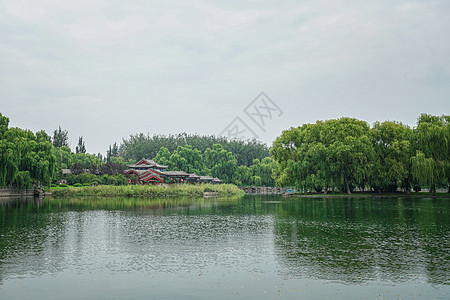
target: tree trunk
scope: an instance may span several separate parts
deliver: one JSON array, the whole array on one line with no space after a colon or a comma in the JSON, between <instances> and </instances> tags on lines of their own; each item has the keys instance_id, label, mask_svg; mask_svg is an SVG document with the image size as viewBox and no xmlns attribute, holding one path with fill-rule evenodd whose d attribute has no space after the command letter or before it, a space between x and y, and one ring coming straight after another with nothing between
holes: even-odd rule
<instances>
[{"instance_id":1,"label":"tree trunk","mask_svg":"<svg viewBox=\"0 0 450 300\"><path fill-rule=\"evenodd\" d=\"M344 175L344 180L346 188L347 194L349 194L350 196L351 193L348 182L346 175L345 173Z\"/></svg>"},{"instance_id":2,"label":"tree trunk","mask_svg":"<svg viewBox=\"0 0 450 300\"><path fill-rule=\"evenodd\" d=\"M436 193L436 189L435 185L432 185L430 189L430 192L434 194Z\"/></svg>"},{"instance_id":3,"label":"tree trunk","mask_svg":"<svg viewBox=\"0 0 450 300\"><path fill-rule=\"evenodd\" d=\"M411 187L409 179L408 179L406 183L406 194L409 195L411 190Z\"/></svg>"}]
</instances>

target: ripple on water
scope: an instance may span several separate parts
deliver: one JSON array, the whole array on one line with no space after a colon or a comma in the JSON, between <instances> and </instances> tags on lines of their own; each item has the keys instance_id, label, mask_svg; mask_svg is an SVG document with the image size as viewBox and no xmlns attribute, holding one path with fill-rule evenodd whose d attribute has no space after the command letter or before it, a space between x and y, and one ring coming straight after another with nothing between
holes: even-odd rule
<instances>
[{"instance_id":1,"label":"ripple on water","mask_svg":"<svg viewBox=\"0 0 450 300\"><path fill-rule=\"evenodd\" d=\"M409 202L404 200L345 201L337 199L320 201L282 198L266 201L257 198L251 202L245 201L203 206L195 203L188 207L173 207L157 210L101 210L57 208L52 207L35 212L31 210L4 216L0 230L0 285L8 286L12 279L38 281L48 275L61 279L73 277L94 289L90 282L116 282L118 289L121 282L134 282L138 285L148 281L164 295L164 281L178 282L177 293L190 292L222 287L234 288L236 284L255 288L254 293L266 291L267 298L274 298L273 287L283 282L291 287L287 291L324 283L343 284L352 287L369 287L375 283L414 286L420 283L431 296L432 288L442 290L449 284L449 269L448 258L450 239L447 203L429 200ZM195 290L193 282L206 284ZM241 293L243 289L232 290Z\"/></svg>"}]
</instances>

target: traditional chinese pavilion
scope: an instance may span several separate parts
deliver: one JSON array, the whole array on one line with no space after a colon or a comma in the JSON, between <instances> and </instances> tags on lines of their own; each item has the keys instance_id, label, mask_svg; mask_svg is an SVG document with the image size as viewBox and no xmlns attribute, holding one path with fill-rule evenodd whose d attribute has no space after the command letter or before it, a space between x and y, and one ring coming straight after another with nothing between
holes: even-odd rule
<instances>
[{"instance_id":1,"label":"traditional chinese pavilion","mask_svg":"<svg viewBox=\"0 0 450 300\"><path fill-rule=\"evenodd\" d=\"M199 183L219 183L223 182L220 179L207 176L200 176L194 173L187 173L183 171L165 171L169 166L159 164L152 160L146 159L142 159L134 164L127 165L128 169L123 172L129 178L133 174L137 176L138 182L145 184L145 183L149 184L176 183L192 183L190 184Z\"/></svg>"},{"instance_id":2,"label":"traditional chinese pavilion","mask_svg":"<svg viewBox=\"0 0 450 300\"><path fill-rule=\"evenodd\" d=\"M134 164L128 165L128 169L124 171L125 175L129 178L134 173L137 177L139 182L144 183L159 184L164 183L164 178L162 174L164 170L168 168L168 166L159 164L152 160L146 159L142 159Z\"/></svg>"}]
</instances>

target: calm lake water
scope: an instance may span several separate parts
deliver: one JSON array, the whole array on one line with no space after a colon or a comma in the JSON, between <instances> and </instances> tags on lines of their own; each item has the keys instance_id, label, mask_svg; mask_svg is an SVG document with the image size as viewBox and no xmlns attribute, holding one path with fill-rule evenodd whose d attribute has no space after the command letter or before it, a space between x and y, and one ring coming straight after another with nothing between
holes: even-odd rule
<instances>
[{"instance_id":1,"label":"calm lake water","mask_svg":"<svg viewBox=\"0 0 450 300\"><path fill-rule=\"evenodd\" d=\"M0 299L267 299L282 298L301 299L450 299L450 199L407 198L307 198L247 197L230 199L90 199L0 200Z\"/></svg>"}]
</instances>

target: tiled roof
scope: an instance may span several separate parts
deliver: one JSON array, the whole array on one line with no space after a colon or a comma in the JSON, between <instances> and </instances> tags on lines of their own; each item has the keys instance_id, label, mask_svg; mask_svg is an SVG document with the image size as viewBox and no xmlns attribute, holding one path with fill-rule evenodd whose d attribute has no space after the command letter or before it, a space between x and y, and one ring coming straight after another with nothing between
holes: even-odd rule
<instances>
[{"instance_id":1,"label":"tiled roof","mask_svg":"<svg viewBox=\"0 0 450 300\"><path fill-rule=\"evenodd\" d=\"M155 160L147 159L144 158L140 160L135 164L128 165L128 167L133 168L143 168L147 167L154 168L164 169L168 168L168 166L159 164L154 161Z\"/></svg>"},{"instance_id":2,"label":"tiled roof","mask_svg":"<svg viewBox=\"0 0 450 300\"><path fill-rule=\"evenodd\" d=\"M162 182L164 180L159 175L152 172L148 172L144 174L143 174L138 178L140 179L138 180L147 181L151 178L153 177Z\"/></svg>"},{"instance_id":3,"label":"tiled roof","mask_svg":"<svg viewBox=\"0 0 450 300\"><path fill-rule=\"evenodd\" d=\"M166 176L188 176L189 174L183 171L164 171L160 173L163 175Z\"/></svg>"}]
</instances>

